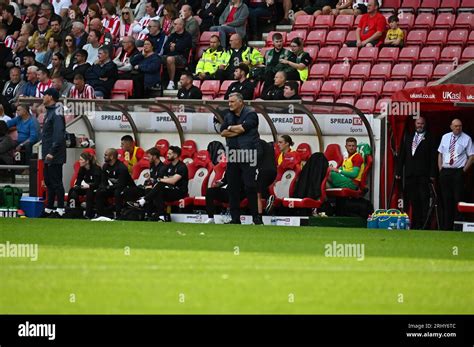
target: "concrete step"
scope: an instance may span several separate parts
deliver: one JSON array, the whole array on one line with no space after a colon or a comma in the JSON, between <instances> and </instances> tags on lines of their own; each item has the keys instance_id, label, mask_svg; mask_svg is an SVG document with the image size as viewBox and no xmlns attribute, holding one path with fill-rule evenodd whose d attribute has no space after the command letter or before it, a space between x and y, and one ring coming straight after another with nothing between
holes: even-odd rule
<instances>
[{"instance_id":1,"label":"concrete step","mask_svg":"<svg viewBox=\"0 0 474 347\"><path fill-rule=\"evenodd\" d=\"M257 48L257 49L260 48L265 47L265 41L249 41L248 44L250 47Z\"/></svg>"}]
</instances>

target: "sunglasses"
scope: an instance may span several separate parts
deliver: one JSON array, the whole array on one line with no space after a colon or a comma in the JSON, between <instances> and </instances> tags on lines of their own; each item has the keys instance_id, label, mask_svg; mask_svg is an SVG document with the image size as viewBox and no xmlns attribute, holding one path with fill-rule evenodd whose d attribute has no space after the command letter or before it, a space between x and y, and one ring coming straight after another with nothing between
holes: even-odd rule
<instances>
[{"instance_id":1,"label":"sunglasses","mask_svg":"<svg viewBox=\"0 0 474 347\"><path fill-rule=\"evenodd\" d=\"M66 39L65 42L71 42L74 40L70 39Z\"/></svg>"}]
</instances>

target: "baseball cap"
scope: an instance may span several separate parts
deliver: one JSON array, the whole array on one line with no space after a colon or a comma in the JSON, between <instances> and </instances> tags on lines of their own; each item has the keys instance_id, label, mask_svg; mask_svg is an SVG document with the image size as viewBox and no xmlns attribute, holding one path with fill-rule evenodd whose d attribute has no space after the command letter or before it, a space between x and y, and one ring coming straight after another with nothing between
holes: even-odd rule
<instances>
[{"instance_id":1,"label":"baseball cap","mask_svg":"<svg viewBox=\"0 0 474 347\"><path fill-rule=\"evenodd\" d=\"M48 95L52 96L52 98L56 101L60 100L59 99L59 93L56 89L52 88L48 88L43 94L44 95Z\"/></svg>"}]
</instances>

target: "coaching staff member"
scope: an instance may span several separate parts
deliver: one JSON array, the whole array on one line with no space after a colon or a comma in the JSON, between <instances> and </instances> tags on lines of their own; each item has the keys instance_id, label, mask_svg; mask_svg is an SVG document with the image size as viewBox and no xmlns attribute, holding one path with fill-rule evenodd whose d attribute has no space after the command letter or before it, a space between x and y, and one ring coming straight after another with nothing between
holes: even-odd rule
<instances>
[{"instance_id":1,"label":"coaching staff member","mask_svg":"<svg viewBox=\"0 0 474 347\"><path fill-rule=\"evenodd\" d=\"M412 208L412 229L422 229L427 218L429 205L430 193L430 180L434 182L436 174L436 149L433 138L426 129L426 123L424 117L418 117L415 122L415 132L407 135L403 143L400 151L399 164L397 168L396 179L401 179L402 175L405 180L405 192L409 203Z\"/></svg>"},{"instance_id":2,"label":"coaching staff member","mask_svg":"<svg viewBox=\"0 0 474 347\"><path fill-rule=\"evenodd\" d=\"M231 224L241 224L240 217L240 191L243 182L254 224L263 224L261 217L258 215L257 194L257 157L261 154L258 129L258 117L255 111L251 108L244 106L243 97L241 93L234 93L229 95L229 111L225 116L223 124L221 126L221 136L225 137L229 151L229 155L226 174L227 175L230 207L231 218L232 216ZM250 163L251 153L252 153L254 160ZM233 161L232 153L236 154Z\"/></svg>"},{"instance_id":3,"label":"coaching staff member","mask_svg":"<svg viewBox=\"0 0 474 347\"><path fill-rule=\"evenodd\" d=\"M458 217L457 212L457 204L462 199L464 187L464 174L468 171L474 160L474 149L471 137L462 131L462 122L458 119L454 119L451 123L450 127L452 132L443 135L441 142L438 149L438 165L440 172L440 183L443 206L443 230L453 230L455 218Z\"/></svg>"},{"instance_id":4,"label":"coaching staff member","mask_svg":"<svg viewBox=\"0 0 474 347\"><path fill-rule=\"evenodd\" d=\"M56 89L50 88L43 93L43 102L46 108L46 117L43 124L42 147L42 155L44 162L44 181L47 188L48 198L48 202L44 212L43 217L62 217L64 213L64 196L65 192L63 184L63 166L66 161L65 121L64 117L61 111L63 109L56 104L59 99L59 94ZM54 212L54 202L57 198L57 210Z\"/></svg>"}]
</instances>

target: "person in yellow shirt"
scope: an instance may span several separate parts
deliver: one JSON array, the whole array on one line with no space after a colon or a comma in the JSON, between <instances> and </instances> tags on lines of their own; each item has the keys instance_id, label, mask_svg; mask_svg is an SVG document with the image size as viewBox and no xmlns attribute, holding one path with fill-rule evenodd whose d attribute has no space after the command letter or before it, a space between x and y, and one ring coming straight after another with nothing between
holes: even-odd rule
<instances>
[{"instance_id":1,"label":"person in yellow shirt","mask_svg":"<svg viewBox=\"0 0 474 347\"><path fill-rule=\"evenodd\" d=\"M196 78L201 80L210 79L214 79L216 72L218 68L218 64L224 51L220 44L219 37L216 35L212 35L210 39L210 46L203 54L196 67Z\"/></svg>"},{"instance_id":2,"label":"person in yellow shirt","mask_svg":"<svg viewBox=\"0 0 474 347\"><path fill-rule=\"evenodd\" d=\"M278 139L278 144L280 151L280 155L278 156L277 163L278 166L282 163L284 155L290 152L292 152L291 146L295 145L294 144L291 137L288 135L281 135Z\"/></svg>"},{"instance_id":3,"label":"person in yellow shirt","mask_svg":"<svg viewBox=\"0 0 474 347\"><path fill-rule=\"evenodd\" d=\"M136 164L144 157L145 153L142 148L136 146L132 136L126 135L121 138L121 149L118 150L118 159L126 165L128 170L131 175L133 168L133 166Z\"/></svg>"},{"instance_id":4,"label":"person in yellow shirt","mask_svg":"<svg viewBox=\"0 0 474 347\"><path fill-rule=\"evenodd\" d=\"M384 44L385 47L402 47L404 42L404 34L403 30L398 27L399 23L399 18L395 15L391 16L390 16L388 20L390 29L387 32Z\"/></svg>"},{"instance_id":5,"label":"person in yellow shirt","mask_svg":"<svg viewBox=\"0 0 474 347\"><path fill-rule=\"evenodd\" d=\"M352 137L347 138L345 147L348 153L348 157L343 162L342 166L338 168L331 167L331 171L329 177L328 182L329 188L346 188L358 190L364 168L364 160L360 153L357 152L357 140Z\"/></svg>"}]
</instances>

